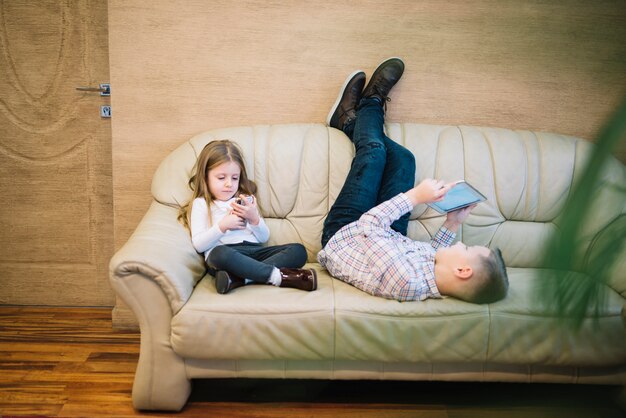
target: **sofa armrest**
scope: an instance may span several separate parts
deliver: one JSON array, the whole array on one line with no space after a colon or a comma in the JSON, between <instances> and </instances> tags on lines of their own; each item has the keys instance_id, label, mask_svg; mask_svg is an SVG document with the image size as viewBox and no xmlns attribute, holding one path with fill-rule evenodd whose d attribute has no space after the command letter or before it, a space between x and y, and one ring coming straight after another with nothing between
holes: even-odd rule
<instances>
[{"instance_id":1,"label":"sofa armrest","mask_svg":"<svg viewBox=\"0 0 626 418\"><path fill-rule=\"evenodd\" d=\"M116 281L122 281L137 275L143 276L157 283L169 302L173 315L177 313L188 300L196 284L205 274L206 269L203 257L194 250L187 230L177 220L178 209L155 202L153 202L146 214L127 242L113 256L110 263L110 278L114 288L118 293L126 291L127 286L116 286ZM129 295L120 295L123 299L127 299ZM141 295L132 295L136 298L141 298Z\"/></svg>"}]
</instances>

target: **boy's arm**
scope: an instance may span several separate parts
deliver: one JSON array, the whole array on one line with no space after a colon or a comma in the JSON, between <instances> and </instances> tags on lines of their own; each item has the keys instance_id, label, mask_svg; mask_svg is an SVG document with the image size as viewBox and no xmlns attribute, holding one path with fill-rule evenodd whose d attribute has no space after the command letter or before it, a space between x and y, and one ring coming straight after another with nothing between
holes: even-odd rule
<instances>
[{"instance_id":1,"label":"boy's arm","mask_svg":"<svg viewBox=\"0 0 626 418\"><path fill-rule=\"evenodd\" d=\"M358 222L366 235L376 234L376 230L382 231L389 228L391 224L405 213L411 210L413 206L405 194L401 193L396 196L382 203L371 209L362 215Z\"/></svg>"},{"instance_id":2,"label":"boy's arm","mask_svg":"<svg viewBox=\"0 0 626 418\"><path fill-rule=\"evenodd\" d=\"M358 222L359 228L363 233L361 242L365 258L364 262L368 265L371 276L377 280L379 284L376 288L372 290L374 294L384 297L402 300L409 300L415 292L411 292L411 279L415 273L410 263L407 262L403 252L398 250L397 243L389 238L393 235L390 225L397 219L412 208L411 202L403 192L396 196L378 205L362 215Z\"/></svg>"},{"instance_id":3,"label":"boy's arm","mask_svg":"<svg viewBox=\"0 0 626 418\"><path fill-rule=\"evenodd\" d=\"M445 228L456 234L460 225L464 222L473 208L476 207L476 204L467 207L456 210L448 213L445 221L443 225Z\"/></svg>"},{"instance_id":4,"label":"boy's arm","mask_svg":"<svg viewBox=\"0 0 626 418\"><path fill-rule=\"evenodd\" d=\"M405 193L410 200L413 206L418 204L436 202L442 200L446 194L456 183L444 183L443 181L431 179L425 179L416 186Z\"/></svg>"},{"instance_id":5,"label":"boy's arm","mask_svg":"<svg viewBox=\"0 0 626 418\"><path fill-rule=\"evenodd\" d=\"M436 249L443 247L447 247L451 245L455 237L459 227L465 220L471 211L476 205L473 205L454 211L448 213L445 222L432 239L430 243L433 248Z\"/></svg>"},{"instance_id":6,"label":"boy's arm","mask_svg":"<svg viewBox=\"0 0 626 418\"><path fill-rule=\"evenodd\" d=\"M430 245L436 250L440 248L450 247L456 236L455 232L447 228L444 223L430 241Z\"/></svg>"},{"instance_id":7,"label":"boy's arm","mask_svg":"<svg viewBox=\"0 0 626 418\"><path fill-rule=\"evenodd\" d=\"M445 195L456 183L451 183L445 184L444 182L431 179L426 179L417 186L407 192L406 193L413 205L438 201L442 199ZM467 217L469 213L476 205L467 207L451 212L447 214L446 220L442 226L432 239L430 243L433 248L447 247L451 245L455 237L459 227Z\"/></svg>"},{"instance_id":8,"label":"boy's arm","mask_svg":"<svg viewBox=\"0 0 626 418\"><path fill-rule=\"evenodd\" d=\"M381 228L383 229L388 227L405 213L409 211L416 205L422 203L427 203L441 200L449 190L453 187L455 183L444 184L446 183L432 179L425 179L419 184L405 193L401 193L393 198L386 201L371 209L362 216L359 222L365 225Z\"/></svg>"}]
</instances>

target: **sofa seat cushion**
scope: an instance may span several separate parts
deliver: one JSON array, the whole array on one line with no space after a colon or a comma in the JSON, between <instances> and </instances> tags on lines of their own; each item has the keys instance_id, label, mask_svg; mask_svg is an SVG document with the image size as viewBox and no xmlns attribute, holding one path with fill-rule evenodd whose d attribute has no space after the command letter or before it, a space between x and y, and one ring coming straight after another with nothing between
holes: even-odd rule
<instances>
[{"instance_id":1,"label":"sofa seat cushion","mask_svg":"<svg viewBox=\"0 0 626 418\"><path fill-rule=\"evenodd\" d=\"M556 318L555 305L546 306L538 296L541 281L546 283L555 279L555 273L539 269L523 268L508 268L510 286L507 298L490 306L490 318L491 318L488 361L502 363L591 366L626 365L626 342L622 315L624 299L611 288L606 287L606 303L598 313L597 320L592 317L589 311L579 331L574 331ZM582 273L573 277L582 279Z\"/></svg>"},{"instance_id":2,"label":"sofa seat cushion","mask_svg":"<svg viewBox=\"0 0 626 418\"><path fill-rule=\"evenodd\" d=\"M333 282L330 276L321 271L319 265L308 265L318 270L318 290L311 292L258 284L236 289L225 295L217 294L213 277L207 275L199 282L187 304L173 318L171 324L171 343L175 352L182 357L202 359L234 359L263 360L278 359L317 360L334 358L334 312L332 290Z\"/></svg>"},{"instance_id":3,"label":"sofa seat cushion","mask_svg":"<svg viewBox=\"0 0 626 418\"><path fill-rule=\"evenodd\" d=\"M542 276L539 269L523 268L510 268L509 272L510 288L507 298L494 304L480 305L467 303L451 298L402 303L368 295L353 287L339 281L335 281L336 339L336 360L373 360L385 362L487 362L509 364L585 365L591 366L612 364L619 365L626 363L626 342L623 337L622 305L624 300L612 289L607 288L607 307L600 313L597 325L591 317L585 319L582 329L578 334L557 321L553 306L544 306L537 296L538 280L551 280L550 276Z\"/></svg>"},{"instance_id":4,"label":"sofa seat cushion","mask_svg":"<svg viewBox=\"0 0 626 418\"><path fill-rule=\"evenodd\" d=\"M386 362L446 362L485 361L489 338L489 310L487 305L477 305L450 298L410 302L400 302L369 295L348 284L335 280L335 300L337 339L336 358L340 360L372 360Z\"/></svg>"},{"instance_id":5,"label":"sofa seat cushion","mask_svg":"<svg viewBox=\"0 0 626 418\"><path fill-rule=\"evenodd\" d=\"M507 298L494 304L477 305L450 298L405 303L373 296L333 278L317 264L310 264L318 273L318 290L310 292L259 285L252 285L221 295L216 292L213 278L207 275L197 285L190 300L172 320L171 342L175 352L185 358L238 360L334 360L437 363L489 362L499 364L542 364L559 366L578 365L595 366L618 365L626 363L626 342L623 337L622 298L611 289L607 289L607 304L597 320L601 326L596 327L593 318L586 318L580 331L576 334L557 321L553 306L544 306L537 296L538 280L549 280L550 276L542 276L539 269L509 268L510 288Z\"/></svg>"}]
</instances>

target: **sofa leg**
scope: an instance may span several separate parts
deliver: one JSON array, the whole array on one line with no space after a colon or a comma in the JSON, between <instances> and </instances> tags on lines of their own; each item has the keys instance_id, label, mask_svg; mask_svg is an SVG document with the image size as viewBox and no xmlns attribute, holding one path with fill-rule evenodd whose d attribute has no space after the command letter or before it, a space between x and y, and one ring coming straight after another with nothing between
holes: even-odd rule
<instances>
[{"instance_id":1,"label":"sofa leg","mask_svg":"<svg viewBox=\"0 0 626 418\"><path fill-rule=\"evenodd\" d=\"M141 332L140 355L132 389L133 406L139 410L159 410L178 411L183 408L191 392L191 383L186 373L184 360L173 351L170 341L172 312L168 300L158 284L146 277L139 274L130 274L122 280L113 280L112 283L117 293L131 309L139 322ZM141 295L141 300L134 296Z\"/></svg>"},{"instance_id":2,"label":"sofa leg","mask_svg":"<svg viewBox=\"0 0 626 418\"><path fill-rule=\"evenodd\" d=\"M150 360L142 360L141 355L135 376L132 393L133 405L136 410L152 410L179 411L184 407L191 392L191 381L187 379L182 360L177 355L172 352L172 355L178 357L166 360L162 354L156 357L154 362ZM158 362L167 366L157 366Z\"/></svg>"}]
</instances>

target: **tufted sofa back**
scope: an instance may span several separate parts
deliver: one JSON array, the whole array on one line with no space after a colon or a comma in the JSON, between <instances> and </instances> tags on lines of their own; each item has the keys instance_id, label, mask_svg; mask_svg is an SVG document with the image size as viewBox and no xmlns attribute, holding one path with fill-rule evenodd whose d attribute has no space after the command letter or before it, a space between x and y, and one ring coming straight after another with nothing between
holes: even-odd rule
<instances>
[{"instance_id":1,"label":"tufted sofa back","mask_svg":"<svg viewBox=\"0 0 626 418\"><path fill-rule=\"evenodd\" d=\"M591 149L590 143L577 138L553 134L462 126L442 126L405 123L387 123L386 128L388 136L412 151L416 157L416 182L429 177L450 181L464 179L480 190L489 199L476 207L462 228L459 238L468 244L502 248L508 267L539 267L545 240L558 229L559 215L572 189L573 182L581 174ZM304 244L312 262L321 247L320 240L324 219L342 186L354 154L353 145L343 133L321 124L289 124L240 127L212 130L197 135L177 148L161 163L153 179L152 192L157 202L177 207L188 202L191 196L188 181L198 154L209 141L228 138L239 144L243 151L249 176L258 186L257 196L262 213L271 231L270 243L300 242ZM601 196L589 197L598 202L593 209L598 216L584 228L589 240L609 222L625 212L623 187L626 182L626 169L613 159L604 172L604 181L620 186L616 188L602 188ZM443 217L425 205L418 205L412 212L408 235L413 239L428 240L443 222Z\"/></svg>"}]
</instances>

